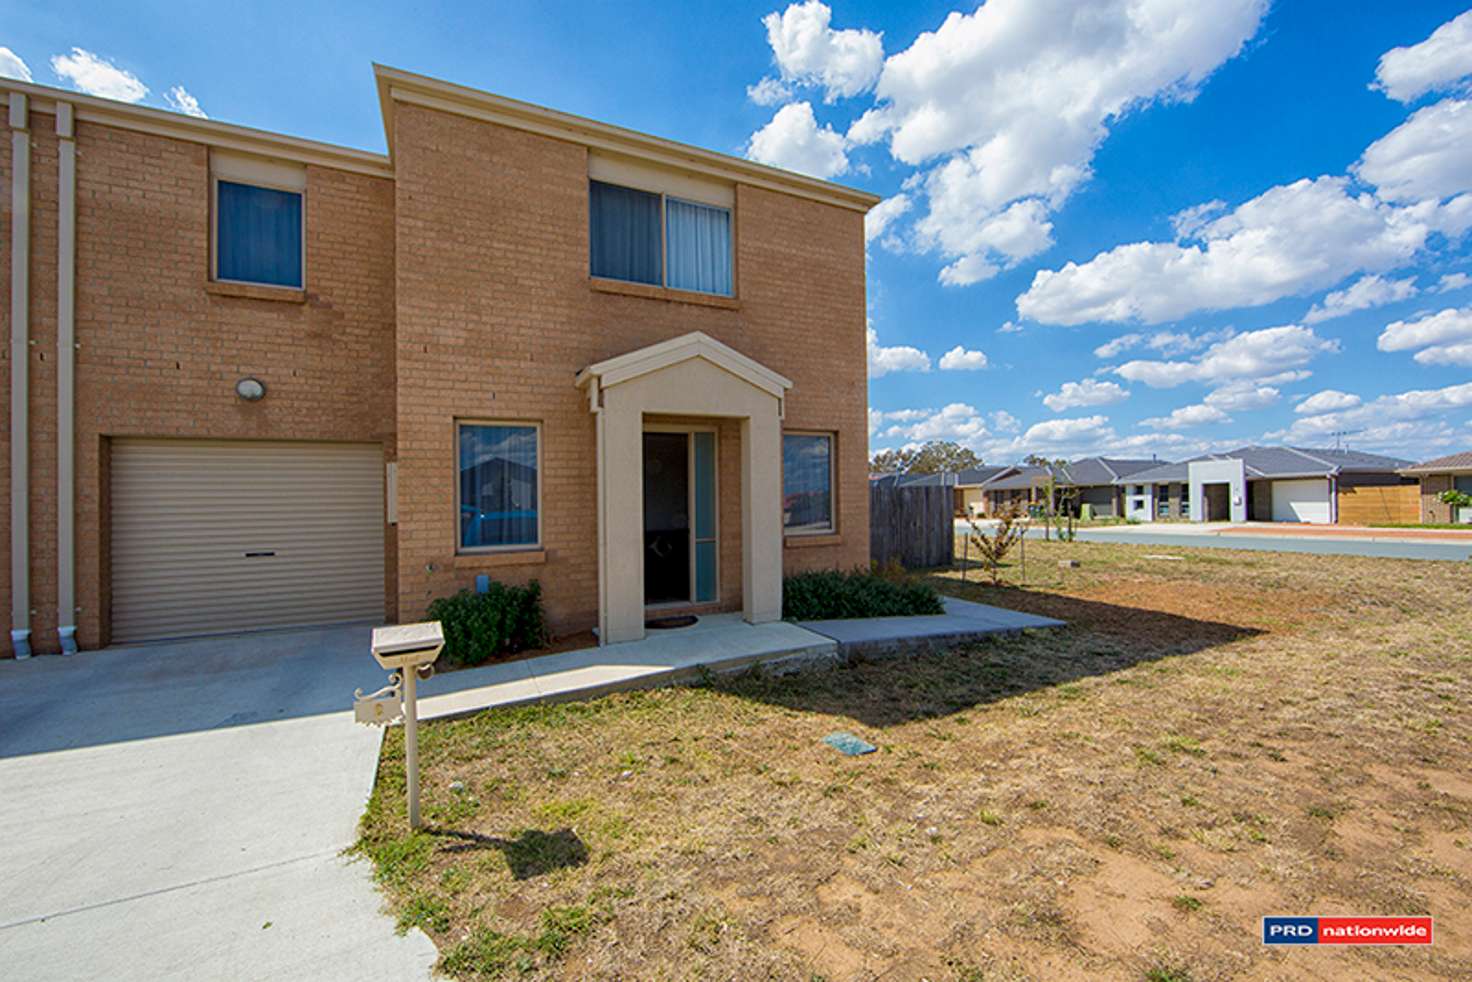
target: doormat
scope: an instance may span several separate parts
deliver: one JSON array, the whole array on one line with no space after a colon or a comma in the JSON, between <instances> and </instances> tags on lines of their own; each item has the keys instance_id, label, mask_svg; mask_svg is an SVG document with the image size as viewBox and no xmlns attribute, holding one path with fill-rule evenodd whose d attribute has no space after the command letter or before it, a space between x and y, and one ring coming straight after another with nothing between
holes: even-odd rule
<instances>
[{"instance_id":1,"label":"doormat","mask_svg":"<svg viewBox=\"0 0 1472 982\"><path fill-rule=\"evenodd\" d=\"M667 629L682 628L692 626L698 622L698 618L694 615L677 615L673 616L655 618L647 620L645 625L647 629Z\"/></svg>"},{"instance_id":2,"label":"doormat","mask_svg":"<svg viewBox=\"0 0 1472 982\"><path fill-rule=\"evenodd\" d=\"M831 734L823 738L822 742L848 756L855 756L875 752L877 747L849 733L840 731Z\"/></svg>"}]
</instances>

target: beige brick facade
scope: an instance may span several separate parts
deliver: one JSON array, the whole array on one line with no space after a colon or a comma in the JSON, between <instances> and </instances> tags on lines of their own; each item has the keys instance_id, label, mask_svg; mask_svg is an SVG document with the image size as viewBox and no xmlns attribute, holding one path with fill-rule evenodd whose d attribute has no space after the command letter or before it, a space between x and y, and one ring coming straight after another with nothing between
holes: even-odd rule
<instances>
[{"instance_id":1,"label":"beige brick facade","mask_svg":"<svg viewBox=\"0 0 1472 982\"><path fill-rule=\"evenodd\" d=\"M863 211L734 180L737 272L735 301L674 300L600 288L588 276L588 149L579 143L434 109L399 105L393 130L392 171L379 176L313 163L306 164L306 284L300 293L230 288L210 282L210 136L165 135L87 115L77 122L76 623L82 648L109 642L108 441L130 436L370 442L398 463L397 526L386 525L385 620L418 618L431 599L471 584L478 572L509 581L541 580L555 630L581 630L597 622L594 420L573 376L587 364L693 331L702 331L791 379L785 426L836 433L838 533L784 550L787 569L860 565L868 555ZM45 105L31 110L30 577L33 650L56 651L56 439L57 136ZM543 549L523 554L457 555L454 428L456 419L528 420L542 425ZM721 608L741 607L739 428L718 423ZM8 354L12 164L9 139L0 142L0 285ZM10 366L0 378L0 498L9 501ZM233 391L237 378L263 379L269 394L259 403L242 402ZM0 610L10 615L10 567L0 562ZM7 507L0 548L11 546Z\"/></svg>"}]
</instances>

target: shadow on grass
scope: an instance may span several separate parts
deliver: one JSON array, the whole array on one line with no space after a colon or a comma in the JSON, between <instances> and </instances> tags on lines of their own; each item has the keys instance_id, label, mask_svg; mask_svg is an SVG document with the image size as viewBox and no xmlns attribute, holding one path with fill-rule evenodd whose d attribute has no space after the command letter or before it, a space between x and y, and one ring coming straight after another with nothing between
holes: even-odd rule
<instances>
[{"instance_id":1,"label":"shadow on grass","mask_svg":"<svg viewBox=\"0 0 1472 982\"><path fill-rule=\"evenodd\" d=\"M502 853L515 880L527 880L559 869L579 867L587 863L589 855L586 845L570 827L551 832L529 829L513 839L445 828L429 827L424 831L438 839L456 840L440 847L439 851L450 854L498 848Z\"/></svg>"},{"instance_id":2,"label":"shadow on grass","mask_svg":"<svg viewBox=\"0 0 1472 982\"><path fill-rule=\"evenodd\" d=\"M713 686L733 695L796 710L844 716L877 728L950 715L1000 700L1119 671L1167 657L1184 655L1259 635L1259 628L1012 587L937 580L932 581L944 594L1065 621L1068 627L997 636L978 642L950 646L915 656L857 660L830 670L772 676L759 670L742 675L715 679Z\"/></svg>"}]
</instances>

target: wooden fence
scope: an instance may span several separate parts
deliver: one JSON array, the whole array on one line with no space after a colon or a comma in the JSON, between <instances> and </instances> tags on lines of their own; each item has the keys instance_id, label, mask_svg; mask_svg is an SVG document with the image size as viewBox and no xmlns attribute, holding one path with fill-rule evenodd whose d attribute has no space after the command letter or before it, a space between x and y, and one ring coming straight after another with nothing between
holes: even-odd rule
<instances>
[{"instance_id":1,"label":"wooden fence","mask_svg":"<svg viewBox=\"0 0 1472 982\"><path fill-rule=\"evenodd\" d=\"M1345 525L1366 525L1378 523L1416 523L1420 521L1420 491L1418 483L1386 486L1365 486L1340 488L1338 494L1338 523Z\"/></svg>"},{"instance_id":2,"label":"wooden fence","mask_svg":"<svg viewBox=\"0 0 1472 982\"><path fill-rule=\"evenodd\" d=\"M944 486L897 486L889 481L877 480L870 483L870 514L871 560L883 565L894 559L907 568L926 568L952 565L954 557L954 505L952 488Z\"/></svg>"}]
</instances>

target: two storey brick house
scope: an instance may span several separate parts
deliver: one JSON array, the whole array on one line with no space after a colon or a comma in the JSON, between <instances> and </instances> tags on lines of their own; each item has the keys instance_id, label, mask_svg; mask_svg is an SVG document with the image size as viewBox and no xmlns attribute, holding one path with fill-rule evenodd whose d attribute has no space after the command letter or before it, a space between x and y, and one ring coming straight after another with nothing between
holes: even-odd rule
<instances>
[{"instance_id":1,"label":"two storey brick house","mask_svg":"<svg viewBox=\"0 0 1472 982\"><path fill-rule=\"evenodd\" d=\"M0 171L8 188L0 238L8 351L0 497L9 502L0 585L14 654L305 624L418 619L429 602L488 576L513 583L539 579L554 631L597 628L603 642L642 638L648 612L740 610L753 622L779 618L783 571L862 564L867 558L864 214L877 200L867 193L381 66L375 71L389 153L383 156L3 79L11 138L0 146Z\"/></svg>"}]
</instances>

